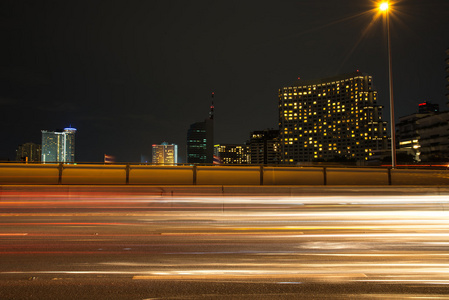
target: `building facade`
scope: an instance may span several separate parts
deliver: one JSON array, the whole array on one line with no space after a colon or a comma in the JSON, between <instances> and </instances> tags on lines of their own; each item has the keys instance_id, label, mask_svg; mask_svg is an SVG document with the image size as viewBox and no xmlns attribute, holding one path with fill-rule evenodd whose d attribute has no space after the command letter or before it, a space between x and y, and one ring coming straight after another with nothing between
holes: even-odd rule
<instances>
[{"instance_id":1,"label":"building facade","mask_svg":"<svg viewBox=\"0 0 449 300\"><path fill-rule=\"evenodd\" d=\"M300 82L288 87L284 87L279 90L279 119L281 154L281 162L291 164L316 161L330 161L341 158L364 164L372 157L385 150L388 142L387 131L387 123L382 120L382 106L377 105L377 92L373 89L372 76L357 72L329 78Z\"/></svg>"},{"instance_id":2,"label":"building facade","mask_svg":"<svg viewBox=\"0 0 449 300\"><path fill-rule=\"evenodd\" d=\"M155 164L172 165L176 165L178 162L178 146L175 144L169 144L165 142L164 142L159 145L152 145L152 163Z\"/></svg>"},{"instance_id":3,"label":"building facade","mask_svg":"<svg viewBox=\"0 0 449 300\"><path fill-rule=\"evenodd\" d=\"M396 127L397 152L404 152L405 154L413 156L414 161L419 162L421 161L421 152L419 140L418 127L417 120L426 116L426 114L412 114L412 115L401 117L399 118L399 122Z\"/></svg>"},{"instance_id":4,"label":"building facade","mask_svg":"<svg viewBox=\"0 0 449 300\"><path fill-rule=\"evenodd\" d=\"M60 162L75 162L75 138L76 128L66 128L62 131L50 131L42 130L42 145L41 160L43 163Z\"/></svg>"},{"instance_id":5,"label":"building facade","mask_svg":"<svg viewBox=\"0 0 449 300\"><path fill-rule=\"evenodd\" d=\"M418 106L418 113L421 114L434 113L439 112L439 106L438 104L434 104L430 102L426 101L427 102L420 103Z\"/></svg>"},{"instance_id":6,"label":"building facade","mask_svg":"<svg viewBox=\"0 0 449 300\"><path fill-rule=\"evenodd\" d=\"M430 102L420 103L418 113L413 114L399 118L399 122L396 126L396 131L398 142L398 149L404 151L408 154L412 154L416 162L434 162L449 161L449 111L441 112L433 106ZM430 107L430 109L422 109L425 105Z\"/></svg>"},{"instance_id":7,"label":"building facade","mask_svg":"<svg viewBox=\"0 0 449 300\"><path fill-rule=\"evenodd\" d=\"M448 90L448 94L447 92L446 96L449 100L449 47L446 51L447 56L446 61L446 71L447 73L446 78L447 82L446 85L446 89Z\"/></svg>"},{"instance_id":8,"label":"building facade","mask_svg":"<svg viewBox=\"0 0 449 300\"><path fill-rule=\"evenodd\" d=\"M16 151L16 161L36 162L40 162L41 160L41 145L33 143L29 142L31 143L26 143L18 146L18 148Z\"/></svg>"},{"instance_id":9,"label":"building facade","mask_svg":"<svg viewBox=\"0 0 449 300\"><path fill-rule=\"evenodd\" d=\"M214 148L214 107L213 102L210 109L209 117L202 122L198 122L191 124L187 132L187 163L200 164L213 164Z\"/></svg>"},{"instance_id":10,"label":"building facade","mask_svg":"<svg viewBox=\"0 0 449 300\"><path fill-rule=\"evenodd\" d=\"M281 148L279 142L279 130L268 129L264 130L251 132L250 137L249 146L250 144L250 160L251 164L257 164L261 165L265 164L279 164L281 160Z\"/></svg>"},{"instance_id":11,"label":"building facade","mask_svg":"<svg viewBox=\"0 0 449 300\"><path fill-rule=\"evenodd\" d=\"M239 144L219 144L214 146L214 155L219 158L219 162L222 164L250 164L250 149L249 145Z\"/></svg>"}]
</instances>

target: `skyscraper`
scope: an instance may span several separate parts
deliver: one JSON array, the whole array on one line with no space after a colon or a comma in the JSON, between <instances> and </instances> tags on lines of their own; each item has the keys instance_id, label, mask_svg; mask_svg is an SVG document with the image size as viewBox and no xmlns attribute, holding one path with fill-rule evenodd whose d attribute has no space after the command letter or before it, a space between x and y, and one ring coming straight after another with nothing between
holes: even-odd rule
<instances>
[{"instance_id":1,"label":"skyscraper","mask_svg":"<svg viewBox=\"0 0 449 300\"><path fill-rule=\"evenodd\" d=\"M66 128L62 131L50 131L42 130L42 147L41 160L43 163L50 162L75 162L75 138L76 128Z\"/></svg>"},{"instance_id":2,"label":"skyscraper","mask_svg":"<svg viewBox=\"0 0 449 300\"><path fill-rule=\"evenodd\" d=\"M26 143L18 146L18 148L16 151L16 161L20 161L37 162L41 161L41 145L33 143L29 142L31 143Z\"/></svg>"},{"instance_id":3,"label":"skyscraper","mask_svg":"<svg viewBox=\"0 0 449 300\"><path fill-rule=\"evenodd\" d=\"M446 71L448 74L446 76L447 83L446 84L446 88L448 91L448 93L446 93L446 96L449 100L449 47L446 51L447 56L446 61Z\"/></svg>"},{"instance_id":4,"label":"skyscraper","mask_svg":"<svg viewBox=\"0 0 449 300\"><path fill-rule=\"evenodd\" d=\"M178 161L177 156L178 150L178 146L175 144L169 144L165 142L164 142L159 145L154 144L153 146L152 144L152 163L155 164L173 165L177 164Z\"/></svg>"},{"instance_id":5,"label":"skyscraper","mask_svg":"<svg viewBox=\"0 0 449 300\"><path fill-rule=\"evenodd\" d=\"M188 130L187 135L187 163L204 163L211 164L213 163L214 147L214 107L213 102L210 108L209 118L204 120L203 122L198 122L191 124Z\"/></svg>"},{"instance_id":6,"label":"skyscraper","mask_svg":"<svg viewBox=\"0 0 449 300\"><path fill-rule=\"evenodd\" d=\"M372 86L372 77L358 72L329 78L307 81L301 81L292 86L284 87L279 90L279 115L280 141L282 149L282 163L308 162L320 160L324 161L343 158L356 161L362 164L377 152L385 150L387 141L386 122L382 121L382 106L377 105L377 93Z\"/></svg>"}]
</instances>

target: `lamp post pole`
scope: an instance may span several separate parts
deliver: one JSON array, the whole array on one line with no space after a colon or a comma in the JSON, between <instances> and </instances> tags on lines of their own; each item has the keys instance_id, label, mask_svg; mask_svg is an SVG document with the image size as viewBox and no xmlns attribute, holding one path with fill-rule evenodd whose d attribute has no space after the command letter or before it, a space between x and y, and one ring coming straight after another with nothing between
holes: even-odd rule
<instances>
[{"instance_id":1,"label":"lamp post pole","mask_svg":"<svg viewBox=\"0 0 449 300\"><path fill-rule=\"evenodd\" d=\"M391 150L392 164L392 168L396 168L396 148L395 125L394 109L393 90L392 64L391 40L390 31L390 25L389 6L387 2L385 2L380 5L380 10L385 12L386 16L387 28L388 51L389 71L389 86L390 108L390 113L391 135Z\"/></svg>"}]
</instances>

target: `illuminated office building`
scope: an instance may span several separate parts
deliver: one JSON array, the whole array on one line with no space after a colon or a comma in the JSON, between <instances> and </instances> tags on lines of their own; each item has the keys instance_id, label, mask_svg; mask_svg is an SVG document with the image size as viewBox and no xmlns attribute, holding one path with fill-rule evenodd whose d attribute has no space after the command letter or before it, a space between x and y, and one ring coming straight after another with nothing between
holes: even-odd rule
<instances>
[{"instance_id":1,"label":"illuminated office building","mask_svg":"<svg viewBox=\"0 0 449 300\"><path fill-rule=\"evenodd\" d=\"M50 131L42 130L42 145L41 160L43 163L58 162L75 162L75 138L76 128L66 128L62 131Z\"/></svg>"},{"instance_id":2,"label":"illuminated office building","mask_svg":"<svg viewBox=\"0 0 449 300\"><path fill-rule=\"evenodd\" d=\"M343 158L363 164L373 156L386 148L387 140L387 123L382 120L382 106L377 105L377 92L373 90L371 76L357 72L330 78L306 81L299 81L294 85L279 89L279 121L281 152L281 162L293 164L302 162L323 161L329 161Z\"/></svg>"},{"instance_id":3,"label":"illuminated office building","mask_svg":"<svg viewBox=\"0 0 449 300\"><path fill-rule=\"evenodd\" d=\"M250 160L249 145L237 144L219 144L214 146L214 155L218 157L221 164L249 164Z\"/></svg>"},{"instance_id":4,"label":"illuminated office building","mask_svg":"<svg viewBox=\"0 0 449 300\"><path fill-rule=\"evenodd\" d=\"M159 145L152 145L152 163L154 164L173 165L177 164L178 160L178 146L175 144L169 144L165 142L164 142Z\"/></svg>"},{"instance_id":5,"label":"illuminated office building","mask_svg":"<svg viewBox=\"0 0 449 300\"><path fill-rule=\"evenodd\" d=\"M397 138L399 145L397 150L404 151L408 154L413 156L415 161L420 162L434 162L449 161L449 111L440 112L438 106L428 102L419 104L418 113L405 116L399 118L399 122L396 126L397 132Z\"/></svg>"},{"instance_id":6,"label":"illuminated office building","mask_svg":"<svg viewBox=\"0 0 449 300\"><path fill-rule=\"evenodd\" d=\"M16 161L38 162L42 161L41 160L41 145L33 143L29 142L31 143L26 143L18 146L18 148L16 151Z\"/></svg>"},{"instance_id":7,"label":"illuminated office building","mask_svg":"<svg viewBox=\"0 0 449 300\"><path fill-rule=\"evenodd\" d=\"M251 132L250 137L250 164L257 164L261 165L265 164L280 164L280 154L279 134L279 130L268 129L264 130Z\"/></svg>"}]
</instances>

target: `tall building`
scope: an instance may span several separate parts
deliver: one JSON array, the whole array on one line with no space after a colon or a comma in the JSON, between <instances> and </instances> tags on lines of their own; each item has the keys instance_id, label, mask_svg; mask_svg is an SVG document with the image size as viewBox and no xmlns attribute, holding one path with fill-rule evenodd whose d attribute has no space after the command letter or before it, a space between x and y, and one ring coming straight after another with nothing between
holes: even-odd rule
<instances>
[{"instance_id":1,"label":"tall building","mask_svg":"<svg viewBox=\"0 0 449 300\"><path fill-rule=\"evenodd\" d=\"M279 142L279 130L267 129L266 130L258 131L251 132L250 137L250 160L251 164L280 164L280 150L281 150Z\"/></svg>"},{"instance_id":2,"label":"tall building","mask_svg":"<svg viewBox=\"0 0 449 300\"><path fill-rule=\"evenodd\" d=\"M420 103L418 113L413 114L399 118L399 122L396 126L396 131L398 143L398 150L402 150L409 154L414 156L415 161L420 162L428 162L449 161L449 111L442 112L431 108L435 107L430 102ZM425 105L432 109L425 110L421 109Z\"/></svg>"},{"instance_id":3,"label":"tall building","mask_svg":"<svg viewBox=\"0 0 449 300\"><path fill-rule=\"evenodd\" d=\"M387 134L387 124L382 119L382 106L377 105L377 93L372 86L372 77L358 72L322 79L298 82L294 85L279 89L279 116L280 142L282 149L281 163L292 163L318 161L328 161L342 158L356 161L361 164L369 160L371 156L385 149L388 141Z\"/></svg>"},{"instance_id":4,"label":"tall building","mask_svg":"<svg viewBox=\"0 0 449 300\"><path fill-rule=\"evenodd\" d=\"M175 144L169 144L165 142L164 142L159 145L152 145L152 163L154 164L173 165L177 164L178 160L178 146Z\"/></svg>"},{"instance_id":5,"label":"tall building","mask_svg":"<svg viewBox=\"0 0 449 300\"><path fill-rule=\"evenodd\" d=\"M75 162L75 138L76 128L66 128L62 131L50 131L42 130L42 146L41 161L45 163L48 162Z\"/></svg>"},{"instance_id":6,"label":"tall building","mask_svg":"<svg viewBox=\"0 0 449 300\"><path fill-rule=\"evenodd\" d=\"M447 73L446 78L447 82L446 87L448 91L448 93L446 95L449 100L449 47L446 51L447 56L446 61L446 71L448 74Z\"/></svg>"},{"instance_id":7,"label":"tall building","mask_svg":"<svg viewBox=\"0 0 449 300\"><path fill-rule=\"evenodd\" d=\"M214 107L213 102L210 108L209 118L204 120L203 122L198 122L191 124L188 130L187 135L187 163L202 164L213 164L214 146L214 141L213 143L214 135Z\"/></svg>"},{"instance_id":8,"label":"tall building","mask_svg":"<svg viewBox=\"0 0 449 300\"><path fill-rule=\"evenodd\" d=\"M214 146L214 155L218 157L221 164L250 164L250 158L249 145L239 144L219 144Z\"/></svg>"},{"instance_id":9,"label":"tall building","mask_svg":"<svg viewBox=\"0 0 449 300\"><path fill-rule=\"evenodd\" d=\"M18 146L18 148L16 151L16 161L38 162L42 161L41 160L41 145L33 143L29 142L31 143L26 143Z\"/></svg>"}]
</instances>

